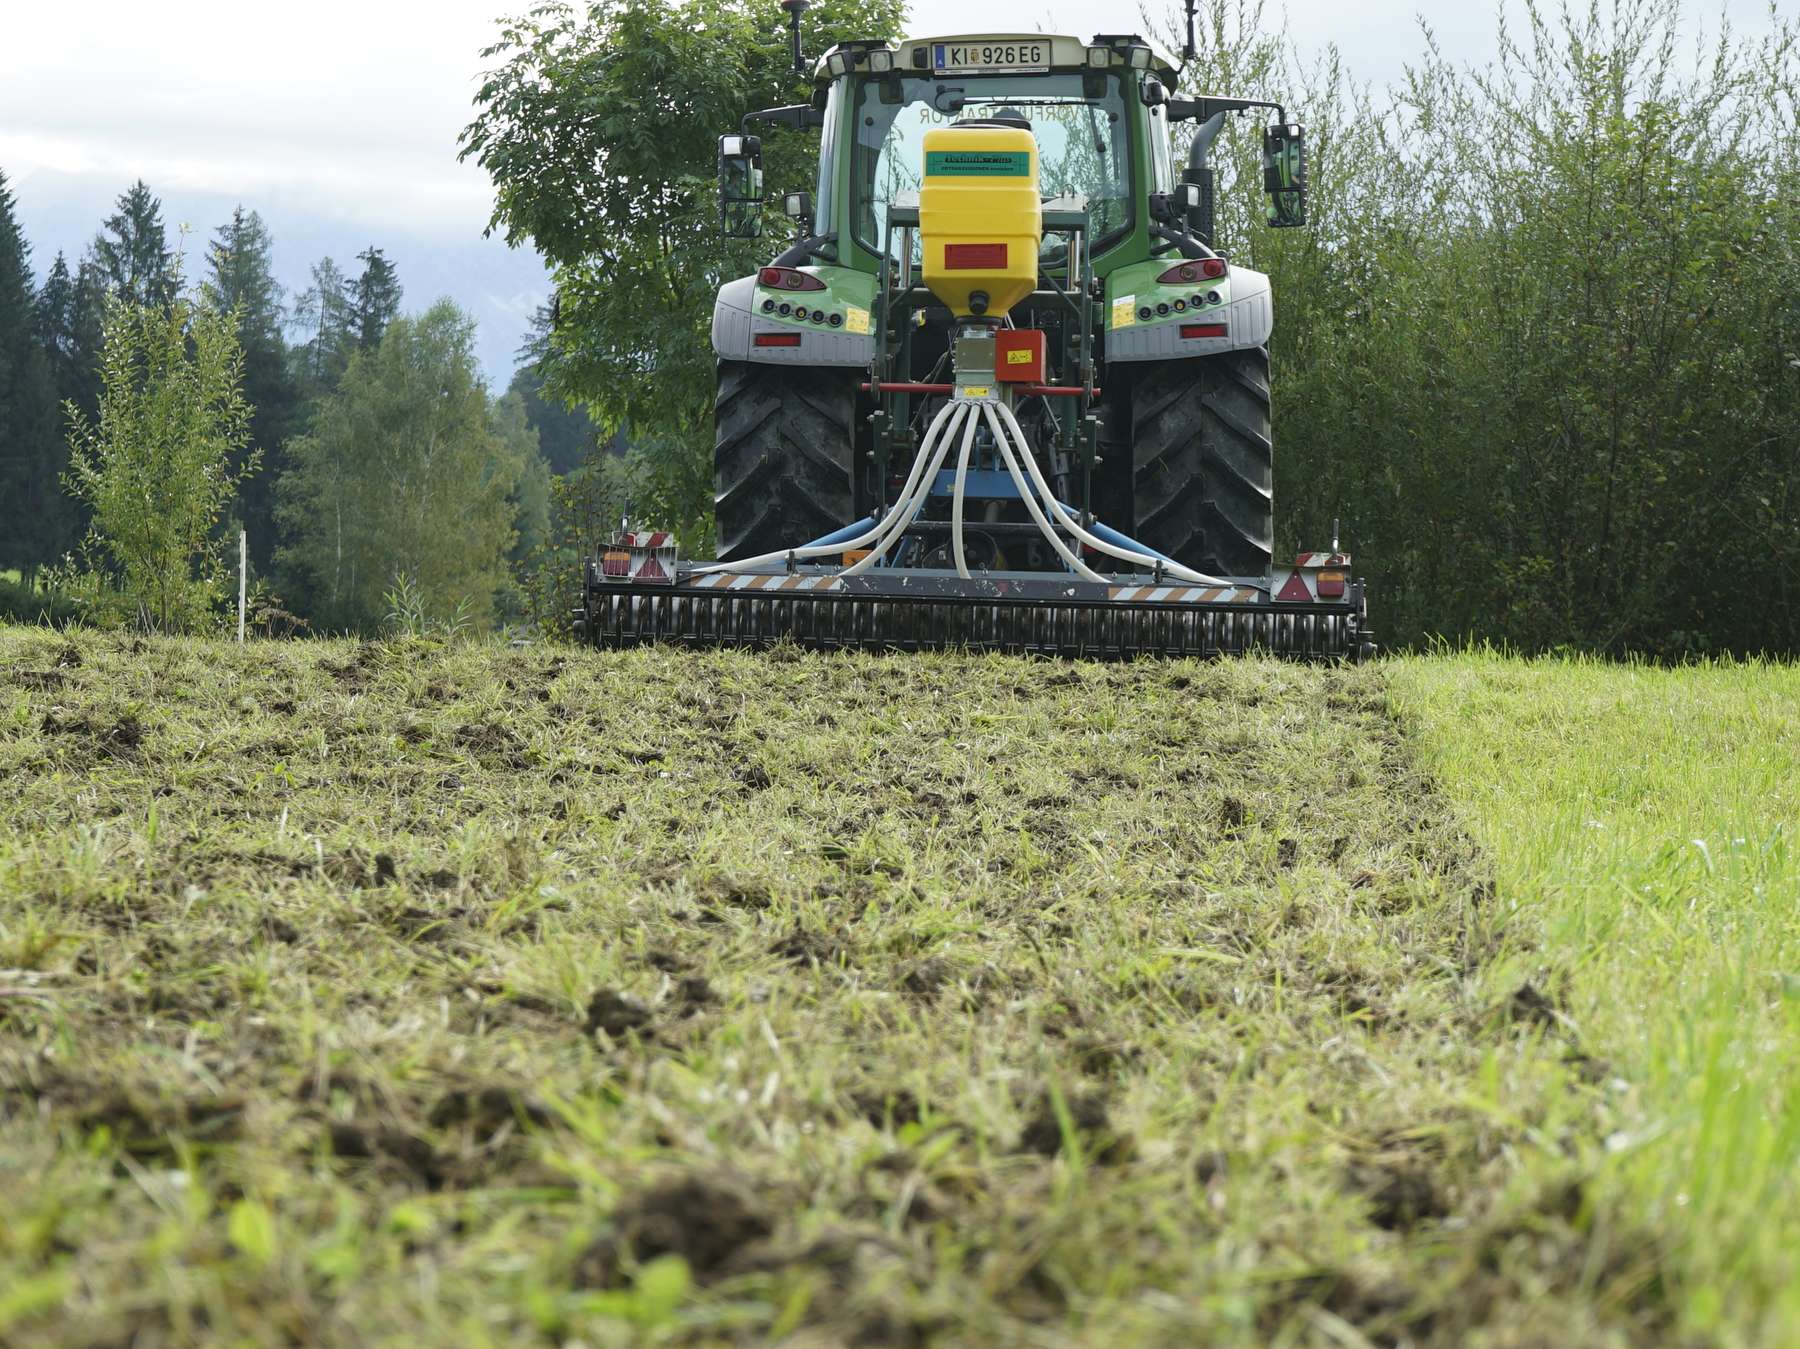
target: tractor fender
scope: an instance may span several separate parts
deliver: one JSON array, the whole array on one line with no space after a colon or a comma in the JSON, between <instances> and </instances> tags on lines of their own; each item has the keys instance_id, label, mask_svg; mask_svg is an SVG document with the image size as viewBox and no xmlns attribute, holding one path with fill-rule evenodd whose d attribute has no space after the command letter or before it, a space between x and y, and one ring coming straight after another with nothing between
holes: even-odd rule
<instances>
[{"instance_id":1,"label":"tractor fender","mask_svg":"<svg viewBox=\"0 0 1800 1349\"><path fill-rule=\"evenodd\" d=\"M800 327L795 323L766 319L753 308L757 278L753 275L727 282L717 294L712 327L712 346L721 359L781 365L862 367L869 365L872 355L871 336L824 328ZM799 334L798 346L756 346L757 333Z\"/></svg>"},{"instance_id":2,"label":"tractor fender","mask_svg":"<svg viewBox=\"0 0 1800 1349\"><path fill-rule=\"evenodd\" d=\"M1229 349L1249 349L1266 345L1272 333L1274 318L1271 282L1267 274L1247 268L1232 267L1232 296L1229 308Z\"/></svg>"},{"instance_id":3,"label":"tractor fender","mask_svg":"<svg viewBox=\"0 0 1800 1349\"><path fill-rule=\"evenodd\" d=\"M1224 351L1259 348L1267 344L1273 328L1274 315L1271 285L1267 274L1234 264L1230 270L1230 300L1223 308L1227 325L1226 336L1185 338L1180 335L1184 320L1181 316L1115 330L1108 334L1106 355L1109 361L1159 361L1216 354ZM1200 314L1188 316L1185 322L1192 324ZM1215 316L1222 311L1213 309L1205 317Z\"/></svg>"}]
</instances>

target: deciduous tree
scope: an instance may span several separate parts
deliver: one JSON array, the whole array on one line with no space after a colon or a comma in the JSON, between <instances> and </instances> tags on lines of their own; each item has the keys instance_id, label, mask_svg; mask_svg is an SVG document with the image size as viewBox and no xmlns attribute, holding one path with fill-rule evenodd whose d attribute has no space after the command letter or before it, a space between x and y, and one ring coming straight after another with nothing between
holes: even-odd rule
<instances>
[{"instance_id":1,"label":"deciduous tree","mask_svg":"<svg viewBox=\"0 0 1800 1349\"><path fill-rule=\"evenodd\" d=\"M403 576L422 594L432 615L447 615L461 607L479 627L489 625L509 583L507 555L515 544L519 477L525 470L520 446L496 427L474 360L472 321L446 300L420 317L394 319L375 350L353 354L337 390L318 401L307 432L289 445L291 466L278 487L279 513L287 541L279 555L290 593L326 628L374 630L385 616L384 596Z\"/></svg>"},{"instance_id":2,"label":"deciduous tree","mask_svg":"<svg viewBox=\"0 0 1800 1349\"><path fill-rule=\"evenodd\" d=\"M93 511L85 594L102 612L118 601L143 625L161 631L190 630L203 625L220 594L224 573L214 529L242 474L255 468L255 458L239 459L247 437L250 411L241 394L242 361L233 318L180 297L167 304L133 305L114 295L107 305L98 415L91 419L69 406L71 459L65 483Z\"/></svg>"},{"instance_id":3,"label":"deciduous tree","mask_svg":"<svg viewBox=\"0 0 1800 1349\"><path fill-rule=\"evenodd\" d=\"M311 284L295 301L290 324L299 342L293 349L293 359L302 390L309 396L316 396L334 386L355 343L355 328L350 281L331 257L325 257L311 267Z\"/></svg>"},{"instance_id":4,"label":"deciduous tree","mask_svg":"<svg viewBox=\"0 0 1800 1349\"><path fill-rule=\"evenodd\" d=\"M548 369L548 394L586 403L607 435L619 429L681 465L646 465L645 483L685 494L636 503L698 544L709 536L711 523L711 414L715 374L708 327L717 286L767 260L768 246L724 239L716 226L715 161L718 134L736 129L746 111L805 100L811 87L791 70L783 13L769 0L698 0L675 7L658 0L597 0L584 6L549 4L506 24L486 56L497 61L477 95L479 115L463 134L463 156L475 158L494 179L497 195L491 226L514 244L530 240L553 266L561 317L552 340L558 358ZM806 13L806 44L815 55L841 39L894 36L903 13L899 0L820 0ZM776 188L810 188L816 175L817 136L771 130L765 141L769 180Z\"/></svg>"}]
</instances>

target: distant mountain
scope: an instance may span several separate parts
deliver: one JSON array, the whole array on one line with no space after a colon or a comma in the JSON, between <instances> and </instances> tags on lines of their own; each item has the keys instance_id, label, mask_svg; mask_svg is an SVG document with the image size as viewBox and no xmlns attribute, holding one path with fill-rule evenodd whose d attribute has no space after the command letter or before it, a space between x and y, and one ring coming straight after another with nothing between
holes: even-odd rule
<instances>
[{"instance_id":1,"label":"distant mountain","mask_svg":"<svg viewBox=\"0 0 1800 1349\"><path fill-rule=\"evenodd\" d=\"M534 310L549 295L549 277L536 253L527 249L514 250L461 225L449 230L424 216L408 229L376 227L349 219L334 203L266 193L234 197L206 191L186 191L150 180L149 187L159 195L171 234L180 225L192 227L185 244L189 280L198 277L210 239L239 203L260 213L273 236L275 272L291 300L307 286L310 266L326 254L354 274L357 254L371 245L382 248L398 270L405 311L421 311L439 297L449 296L478 321L477 352L493 393L507 389ZM32 247L32 262L40 282L59 249L73 262L83 254L129 181L103 182L89 176L37 171L14 180L20 223Z\"/></svg>"}]
</instances>

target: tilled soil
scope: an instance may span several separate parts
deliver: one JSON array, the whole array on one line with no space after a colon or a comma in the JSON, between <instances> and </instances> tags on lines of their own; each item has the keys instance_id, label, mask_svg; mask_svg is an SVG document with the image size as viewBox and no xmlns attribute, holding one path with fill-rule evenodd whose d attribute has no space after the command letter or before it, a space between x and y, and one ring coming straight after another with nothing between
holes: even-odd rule
<instances>
[{"instance_id":1,"label":"tilled soil","mask_svg":"<svg viewBox=\"0 0 1800 1349\"><path fill-rule=\"evenodd\" d=\"M1390 715L1378 668L1318 670L1253 663L1092 666L995 658L633 653L321 642L237 647L0 629L0 1342L19 1343L626 1341L656 1335L677 1343L1650 1343L1669 1330L1657 1272L1666 1243L1597 1208L1578 1165L1608 1087L1474 847Z\"/></svg>"}]
</instances>

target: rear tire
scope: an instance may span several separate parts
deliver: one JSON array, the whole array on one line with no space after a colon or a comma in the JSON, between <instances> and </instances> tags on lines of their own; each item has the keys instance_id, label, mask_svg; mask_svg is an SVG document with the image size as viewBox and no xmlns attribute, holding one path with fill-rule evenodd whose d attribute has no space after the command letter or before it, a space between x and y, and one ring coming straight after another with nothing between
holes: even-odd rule
<instances>
[{"instance_id":1,"label":"rear tire","mask_svg":"<svg viewBox=\"0 0 1800 1349\"><path fill-rule=\"evenodd\" d=\"M1131 426L1135 538L1193 569L1220 576L1259 577L1269 574L1272 556L1272 448L1268 351L1263 347L1141 366L1132 391Z\"/></svg>"},{"instance_id":2,"label":"rear tire","mask_svg":"<svg viewBox=\"0 0 1800 1349\"><path fill-rule=\"evenodd\" d=\"M856 391L853 371L720 361L715 409L715 527L719 560L731 561L799 546L852 522Z\"/></svg>"}]
</instances>

